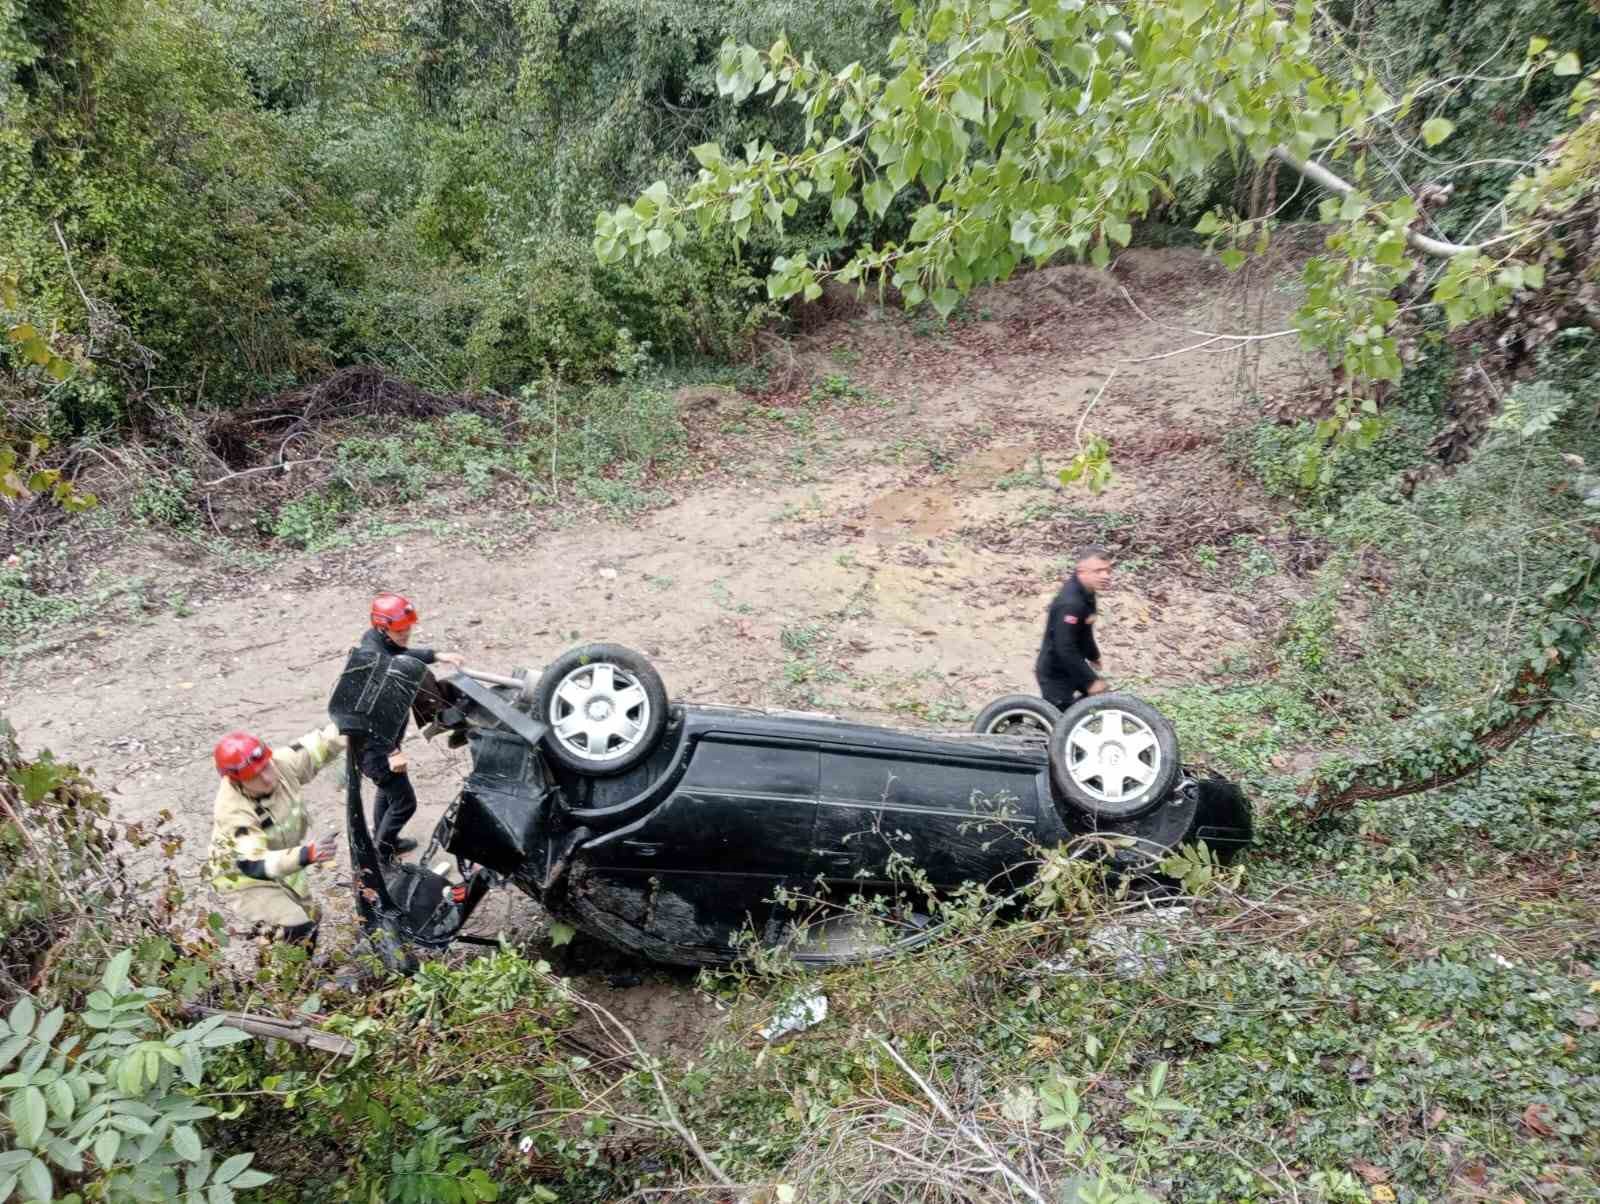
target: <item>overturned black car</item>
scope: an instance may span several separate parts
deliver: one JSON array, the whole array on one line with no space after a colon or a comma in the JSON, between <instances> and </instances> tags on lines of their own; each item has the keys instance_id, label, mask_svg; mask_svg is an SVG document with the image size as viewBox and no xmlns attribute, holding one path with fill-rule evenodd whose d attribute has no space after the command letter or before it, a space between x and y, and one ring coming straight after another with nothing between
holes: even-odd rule
<instances>
[{"instance_id":1,"label":"overturned black car","mask_svg":"<svg viewBox=\"0 0 1600 1204\"><path fill-rule=\"evenodd\" d=\"M976 882L1005 895L1025 885L1036 869L1036 851L1095 832L1115 839L1082 843L1129 873L1146 874L1174 846L1202 840L1225 862L1252 840L1251 810L1238 787L1181 765L1174 730L1152 706L1127 694L1086 697L1061 714L1039 699L1013 695L987 707L970 733L923 733L865 725L816 714L670 702L660 676L642 655L617 645L591 644L568 651L538 674L498 675L463 670L436 683L419 661L356 650L330 701L330 716L352 741L395 738L413 713L426 733L469 745L473 768L433 838L461 867L460 882L420 863L381 866L365 820L355 746L347 785L348 820L362 919L388 957L405 964L404 946L440 947L454 941L491 885L507 881L539 901L548 913L614 946L667 964L708 965L736 961L753 946L786 950L801 962L830 964L916 946L937 931L925 898ZM879 920L863 923L863 899L876 901Z\"/></svg>"}]
</instances>

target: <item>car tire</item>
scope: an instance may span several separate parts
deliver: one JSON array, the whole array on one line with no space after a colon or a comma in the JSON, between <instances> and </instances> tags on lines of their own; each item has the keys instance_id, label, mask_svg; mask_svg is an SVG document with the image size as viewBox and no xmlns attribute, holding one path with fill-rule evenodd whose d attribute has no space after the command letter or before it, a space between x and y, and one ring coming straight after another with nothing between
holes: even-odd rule
<instances>
[{"instance_id":1,"label":"car tire","mask_svg":"<svg viewBox=\"0 0 1600 1204\"><path fill-rule=\"evenodd\" d=\"M660 739L668 720L668 696L662 678L644 655L615 644L588 644L566 651L543 669L534 692L533 715L550 726L543 745L549 755L567 769L589 776L605 776L626 771L649 754Z\"/></svg>"},{"instance_id":2,"label":"car tire","mask_svg":"<svg viewBox=\"0 0 1600 1204\"><path fill-rule=\"evenodd\" d=\"M1052 779L1058 791L1077 809L1098 821L1118 822L1140 816L1169 795L1182 774L1175 728L1156 708L1131 694L1111 692L1084 697L1066 709L1052 728L1049 746Z\"/></svg>"},{"instance_id":3,"label":"car tire","mask_svg":"<svg viewBox=\"0 0 1600 1204\"><path fill-rule=\"evenodd\" d=\"M1025 735L1037 730L1042 738L1047 738L1062 713L1054 705L1037 696L1016 694L1000 697L982 709L972 724L974 733L989 735Z\"/></svg>"}]
</instances>

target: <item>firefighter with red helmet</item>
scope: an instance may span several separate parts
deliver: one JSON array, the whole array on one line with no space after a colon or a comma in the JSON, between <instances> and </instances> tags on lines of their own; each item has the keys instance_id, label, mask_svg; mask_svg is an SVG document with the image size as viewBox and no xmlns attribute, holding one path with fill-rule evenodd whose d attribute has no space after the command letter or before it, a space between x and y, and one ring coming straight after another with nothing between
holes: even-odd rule
<instances>
[{"instance_id":1,"label":"firefighter with red helmet","mask_svg":"<svg viewBox=\"0 0 1600 1204\"><path fill-rule=\"evenodd\" d=\"M212 882L232 910L271 937L315 947L319 910L311 896L307 868L332 862L337 854L337 828L312 841L302 791L318 772L346 749L344 738L332 724L298 739L277 752L250 732L230 731L213 746L214 763L222 780L214 804L214 826L209 867Z\"/></svg>"},{"instance_id":2,"label":"firefighter with red helmet","mask_svg":"<svg viewBox=\"0 0 1600 1204\"><path fill-rule=\"evenodd\" d=\"M373 782L378 790L374 805L374 841L380 856L387 861L416 848L416 841L399 835L417 808L415 792L409 778L407 760L399 745L404 733L392 746L370 741L361 749L359 767L363 775ZM409 644L419 616L414 606L404 595L383 593L374 598L370 610L370 626L361 639L362 645L390 656L405 654L427 664L441 663L460 666L461 656Z\"/></svg>"}]
</instances>

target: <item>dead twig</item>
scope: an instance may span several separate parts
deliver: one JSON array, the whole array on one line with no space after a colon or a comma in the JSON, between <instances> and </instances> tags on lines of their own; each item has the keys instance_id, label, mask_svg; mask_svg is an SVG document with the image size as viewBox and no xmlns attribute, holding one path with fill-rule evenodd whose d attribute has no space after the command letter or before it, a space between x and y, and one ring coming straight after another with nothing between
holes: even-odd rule
<instances>
[{"instance_id":1,"label":"dead twig","mask_svg":"<svg viewBox=\"0 0 1600 1204\"><path fill-rule=\"evenodd\" d=\"M629 1027L603 1006L578 994L565 981L552 976L547 979L564 998L594 1017L608 1037L619 1041L631 1055L635 1066L647 1075L660 1103L665 1124L684 1142L710 1175L723 1187L732 1188L738 1186L705 1150L694 1133L683 1121L665 1085L659 1060L645 1050Z\"/></svg>"},{"instance_id":2,"label":"dead twig","mask_svg":"<svg viewBox=\"0 0 1600 1204\"><path fill-rule=\"evenodd\" d=\"M901 1056L889 1043L881 1038L876 1038L876 1042L912 1080L941 1117L954 1126L957 1132L992 1162L991 1171L998 1173L1035 1204L1046 1204L1044 1196L1023 1178L993 1146L976 1127L956 1117L942 1098Z\"/></svg>"}]
</instances>

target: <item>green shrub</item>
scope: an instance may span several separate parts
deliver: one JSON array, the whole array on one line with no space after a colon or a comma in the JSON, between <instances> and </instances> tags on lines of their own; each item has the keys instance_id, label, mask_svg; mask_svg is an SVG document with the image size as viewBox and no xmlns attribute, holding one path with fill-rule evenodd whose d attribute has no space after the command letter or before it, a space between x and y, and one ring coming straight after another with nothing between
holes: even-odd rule
<instances>
[{"instance_id":1,"label":"green shrub","mask_svg":"<svg viewBox=\"0 0 1600 1204\"><path fill-rule=\"evenodd\" d=\"M336 486L331 489L302 496L282 505L270 521L270 534L299 548L316 549L334 536L355 504L354 496L347 490Z\"/></svg>"},{"instance_id":2,"label":"green shrub","mask_svg":"<svg viewBox=\"0 0 1600 1204\"><path fill-rule=\"evenodd\" d=\"M198 521L196 500L193 495L195 484L194 477L188 470L180 468L166 474L148 476L131 503L133 512L143 522L176 530L188 530L194 528Z\"/></svg>"},{"instance_id":3,"label":"green shrub","mask_svg":"<svg viewBox=\"0 0 1600 1204\"><path fill-rule=\"evenodd\" d=\"M29 997L20 998L0 1025L0 1072L13 1071L0 1080L13 1148L0 1154L0 1200L18 1190L20 1199L51 1200L62 1188L85 1187L97 1198L119 1201L226 1200L272 1181L273 1176L249 1168L254 1156L248 1152L219 1161L195 1123L217 1116L217 1109L197 1101L204 1082L208 1051L250 1039L215 1015L185 1029L163 1032L149 1009L167 993L158 987L135 987L128 978L133 952L124 950L106 966L99 990L90 994L84 1011L69 1016L61 1006L42 1014Z\"/></svg>"},{"instance_id":4,"label":"green shrub","mask_svg":"<svg viewBox=\"0 0 1600 1204\"><path fill-rule=\"evenodd\" d=\"M44 566L44 553L29 549L19 553L16 565L0 561L0 646L17 644L37 627L70 618L82 610L82 602L76 597L50 592L39 592L34 587L34 575Z\"/></svg>"}]
</instances>

